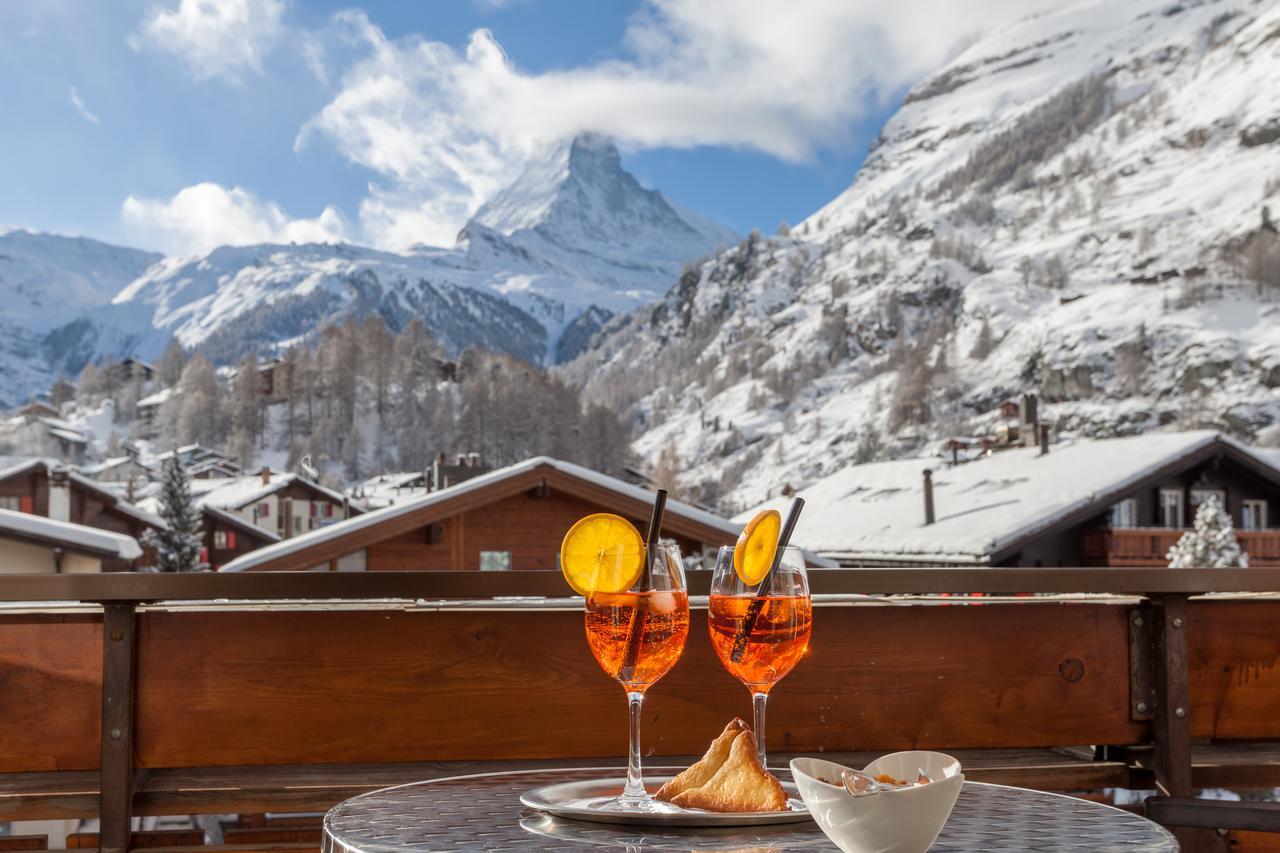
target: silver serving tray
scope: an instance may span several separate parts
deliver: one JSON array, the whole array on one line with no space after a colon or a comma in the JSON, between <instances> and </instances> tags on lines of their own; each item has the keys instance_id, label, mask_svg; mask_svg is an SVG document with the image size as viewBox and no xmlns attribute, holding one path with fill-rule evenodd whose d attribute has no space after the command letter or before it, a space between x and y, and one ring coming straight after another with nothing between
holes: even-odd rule
<instances>
[{"instance_id":1,"label":"silver serving tray","mask_svg":"<svg viewBox=\"0 0 1280 853\"><path fill-rule=\"evenodd\" d=\"M784 811L739 813L724 813L690 809L651 813L608 810L599 807L621 793L622 779L588 779L544 785L525 792L520 798L522 805L564 818L601 823L629 825L697 827L732 827L783 824L811 821L811 817L793 782L785 781L780 782L788 796L788 809ZM644 777L646 788L652 791L672 777Z\"/></svg>"}]
</instances>

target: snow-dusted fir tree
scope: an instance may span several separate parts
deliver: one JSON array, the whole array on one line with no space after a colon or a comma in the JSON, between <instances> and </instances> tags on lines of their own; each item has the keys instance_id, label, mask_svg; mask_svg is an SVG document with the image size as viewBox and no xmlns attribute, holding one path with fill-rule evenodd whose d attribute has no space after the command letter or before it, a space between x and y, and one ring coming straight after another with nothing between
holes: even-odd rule
<instances>
[{"instance_id":1,"label":"snow-dusted fir tree","mask_svg":"<svg viewBox=\"0 0 1280 853\"><path fill-rule=\"evenodd\" d=\"M142 543L156 550L158 571L167 572L190 572L198 569L202 544L199 514L192 502L188 480L183 465L175 455L164 462L159 499L160 515L167 524L167 530L147 530Z\"/></svg>"},{"instance_id":2,"label":"snow-dusted fir tree","mask_svg":"<svg viewBox=\"0 0 1280 853\"><path fill-rule=\"evenodd\" d=\"M1186 532L1167 554L1170 568L1210 567L1214 568L1247 567L1248 555L1242 551L1237 540L1231 519L1216 496L1211 496L1199 506L1192 529Z\"/></svg>"}]
</instances>

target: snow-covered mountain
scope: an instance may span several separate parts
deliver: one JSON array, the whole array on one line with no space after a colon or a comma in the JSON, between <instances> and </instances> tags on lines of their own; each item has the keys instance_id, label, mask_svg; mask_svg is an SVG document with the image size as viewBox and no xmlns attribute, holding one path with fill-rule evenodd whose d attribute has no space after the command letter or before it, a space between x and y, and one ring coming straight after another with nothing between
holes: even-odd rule
<instances>
[{"instance_id":1,"label":"snow-covered mountain","mask_svg":"<svg viewBox=\"0 0 1280 853\"><path fill-rule=\"evenodd\" d=\"M113 303L148 319L150 330L143 339L143 354L157 352L172 334L188 347L209 347L216 354L234 358L234 345L268 346L302 336L327 320L353 310L361 314L380 313L394 329L416 316L425 320L434 335L453 350L475 345L507 351L529 360L553 362L576 353L604 319L658 298L687 262L736 240L736 234L680 211L658 192L644 189L621 166L617 148L599 137L585 136L553 148L545 158L530 162L519 179L484 206L460 233L458 245L450 249L422 247L403 255L346 245L221 247L202 257L165 259L118 294Z\"/></svg>"},{"instance_id":2,"label":"snow-covered mountain","mask_svg":"<svg viewBox=\"0 0 1280 853\"><path fill-rule=\"evenodd\" d=\"M1280 209L1280 4L1255 0L1095 2L1055 10L994 30L909 92L849 189L786 235L750 238L684 276L660 303L612 323L590 351L563 370L596 398L633 415L644 432L634 446L653 463L679 473L683 484L730 509L757 503L785 483L799 486L854 461L917 452L940 436L988 429L1000 400L1035 389L1055 430L1085 434L1131 433L1172 424L1211 425L1248 436L1280 420L1280 244L1263 208Z\"/></svg>"},{"instance_id":3,"label":"snow-covered mountain","mask_svg":"<svg viewBox=\"0 0 1280 853\"><path fill-rule=\"evenodd\" d=\"M23 402L32 391L47 388L60 371L74 376L98 350L118 344L111 333L102 334L95 321L119 290L161 258L159 254L105 244L91 239L0 228L0 363L0 408Z\"/></svg>"},{"instance_id":4,"label":"snow-covered mountain","mask_svg":"<svg viewBox=\"0 0 1280 853\"><path fill-rule=\"evenodd\" d=\"M686 264L737 240L739 235L682 209L623 170L617 149L602 137L586 135L549 149L545 157L531 161L517 181L486 204L461 232L455 248L420 247L404 255L349 245L265 245L219 248L200 256L166 257L86 240L15 231L0 236L0 330L8 362L0 383L0 404L11 405L48 386L59 369L74 375L90 357L132 354L154 358L173 335L187 347L202 349L219 360L233 360L252 348L262 352L292 342L346 313L379 314L395 329L418 317L447 348L456 351L473 345L508 352L530 361L554 363L575 356L610 317L659 298Z\"/></svg>"}]
</instances>

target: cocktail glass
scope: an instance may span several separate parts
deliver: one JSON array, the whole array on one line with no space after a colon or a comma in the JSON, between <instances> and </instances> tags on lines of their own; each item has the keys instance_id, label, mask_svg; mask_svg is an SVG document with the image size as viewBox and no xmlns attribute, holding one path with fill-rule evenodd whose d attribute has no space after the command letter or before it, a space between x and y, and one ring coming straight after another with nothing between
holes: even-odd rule
<instances>
[{"instance_id":1,"label":"cocktail glass","mask_svg":"<svg viewBox=\"0 0 1280 853\"><path fill-rule=\"evenodd\" d=\"M799 547L786 547L776 570L756 587L746 586L735 571L732 547L720 547L712 580L708 612L711 643L724 667L748 688L753 700L754 728L761 765L766 766L765 716L768 696L774 685L791 671L807 651L812 627L812 606L803 554Z\"/></svg>"},{"instance_id":2,"label":"cocktail glass","mask_svg":"<svg viewBox=\"0 0 1280 853\"><path fill-rule=\"evenodd\" d=\"M605 672L618 681L626 692L630 716L627 778L623 792L617 799L600 804L605 809L645 812L678 811L675 807L652 798L643 786L640 747L641 708L646 691L672 668L682 653L687 639L689 622L688 598L681 556L675 544L661 543L647 555L647 569L629 590L619 593L594 593L587 597L585 621L587 639L592 652Z\"/></svg>"}]
</instances>

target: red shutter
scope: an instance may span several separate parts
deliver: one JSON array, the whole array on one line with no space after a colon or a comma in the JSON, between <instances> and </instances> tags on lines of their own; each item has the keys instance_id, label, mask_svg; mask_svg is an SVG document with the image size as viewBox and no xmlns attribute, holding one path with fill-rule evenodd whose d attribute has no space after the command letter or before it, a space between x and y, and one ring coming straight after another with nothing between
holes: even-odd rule
<instances>
[{"instance_id":1,"label":"red shutter","mask_svg":"<svg viewBox=\"0 0 1280 853\"><path fill-rule=\"evenodd\" d=\"M19 502L19 508L21 512L30 514L34 512L33 503L33 497L29 495L21 495Z\"/></svg>"},{"instance_id":2,"label":"red shutter","mask_svg":"<svg viewBox=\"0 0 1280 853\"><path fill-rule=\"evenodd\" d=\"M325 513L326 517L332 518L334 513L334 505L328 502L325 506Z\"/></svg>"},{"instance_id":3,"label":"red shutter","mask_svg":"<svg viewBox=\"0 0 1280 853\"><path fill-rule=\"evenodd\" d=\"M204 547L201 547L198 558L200 563L206 563L209 561L208 554L208 549Z\"/></svg>"},{"instance_id":4,"label":"red shutter","mask_svg":"<svg viewBox=\"0 0 1280 853\"><path fill-rule=\"evenodd\" d=\"M259 510L259 514L260 518L265 518L270 517L270 505L267 501L260 504Z\"/></svg>"},{"instance_id":5,"label":"red shutter","mask_svg":"<svg viewBox=\"0 0 1280 853\"><path fill-rule=\"evenodd\" d=\"M227 549L234 549L236 546L236 535L234 531L227 531L226 536L226 545Z\"/></svg>"},{"instance_id":6,"label":"red shutter","mask_svg":"<svg viewBox=\"0 0 1280 853\"><path fill-rule=\"evenodd\" d=\"M309 502L310 516L313 518L317 516L317 506L315 502Z\"/></svg>"}]
</instances>

